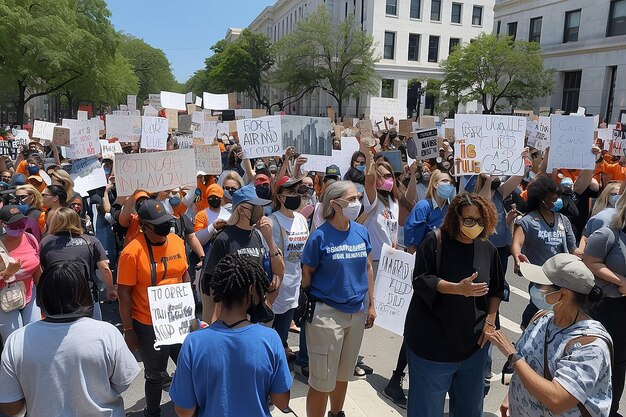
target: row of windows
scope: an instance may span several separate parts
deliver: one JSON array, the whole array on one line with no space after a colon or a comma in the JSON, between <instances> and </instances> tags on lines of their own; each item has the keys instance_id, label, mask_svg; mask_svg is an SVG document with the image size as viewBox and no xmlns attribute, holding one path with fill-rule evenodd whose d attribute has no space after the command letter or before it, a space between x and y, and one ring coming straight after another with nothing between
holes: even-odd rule
<instances>
[{"instance_id":1,"label":"row of windows","mask_svg":"<svg viewBox=\"0 0 626 417\"><path fill-rule=\"evenodd\" d=\"M610 5L606 36L616 36L626 34L626 0L612 0ZM565 12L564 20L563 43L574 42L578 41L582 9ZM542 17L530 18L529 35L529 40L540 43L542 26ZM518 22L509 22L507 25L507 35L512 36L515 41L517 34L517 30ZM497 21L496 33L500 35L501 29L501 22Z\"/></svg>"},{"instance_id":2,"label":"row of windows","mask_svg":"<svg viewBox=\"0 0 626 417\"><path fill-rule=\"evenodd\" d=\"M430 0L431 4L430 13L430 20L438 22L442 21L442 0ZM422 19L422 0L410 0L409 17L413 19ZM452 5L450 22L453 23L460 24L462 20L463 4L461 3L453 2ZM472 9L472 25L477 26L482 26L483 14L483 7L474 5ZM391 16L398 16L398 4L400 0L386 0L385 13Z\"/></svg>"},{"instance_id":3,"label":"row of windows","mask_svg":"<svg viewBox=\"0 0 626 417\"><path fill-rule=\"evenodd\" d=\"M407 60L412 61L419 61L420 43L421 35L410 33L409 36ZM384 43L384 48L383 55L384 59L395 59L396 32L385 32ZM430 35L428 39L428 62L436 63L439 59L439 51L440 37L438 36ZM449 43L449 54L461 42L461 38L450 38Z\"/></svg>"}]
</instances>

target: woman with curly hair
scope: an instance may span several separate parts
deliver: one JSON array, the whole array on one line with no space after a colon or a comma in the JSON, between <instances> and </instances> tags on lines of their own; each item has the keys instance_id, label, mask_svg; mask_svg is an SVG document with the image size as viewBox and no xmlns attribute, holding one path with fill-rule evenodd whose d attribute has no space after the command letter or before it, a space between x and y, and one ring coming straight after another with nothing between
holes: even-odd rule
<instances>
[{"instance_id":1,"label":"woman with curly hair","mask_svg":"<svg viewBox=\"0 0 626 417\"><path fill-rule=\"evenodd\" d=\"M455 197L450 204L441 228L428 234L416 254L413 285L414 291L406 318L404 335L406 344L410 377L407 416L439 417L443 415L446 393L450 396L450 416L462 414L468 417L481 417L483 413L483 375L488 352L485 333L493 331L500 302L503 297L504 277L495 246L487 239L494 232L498 219L494 204L475 193L463 193Z\"/></svg>"}]
</instances>

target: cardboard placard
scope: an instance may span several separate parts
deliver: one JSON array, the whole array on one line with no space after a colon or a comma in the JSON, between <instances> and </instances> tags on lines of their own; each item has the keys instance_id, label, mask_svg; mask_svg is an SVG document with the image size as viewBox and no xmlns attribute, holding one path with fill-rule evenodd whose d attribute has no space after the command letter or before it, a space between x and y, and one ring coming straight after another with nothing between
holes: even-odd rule
<instances>
[{"instance_id":1,"label":"cardboard placard","mask_svg":"<svg viewBox=\"0 0 626 417\"><path fill-rule=\"evenodd\" d=\"M0 155L7 155L11 157L11 159L15 160L22 149L23 141L19 140L0 140Z\"/></svg>"},{"instance_id":2,"label":"cardboard placard","mask_svg":"<svg viewBox=\"0 0 626 417\"><path fill-rule=\"evenodd\" d=\"M296 116L288 116L280 116L282 135L282 148L285 149L290 146L294 146L297 152L303 154L332 155L332 130L330 118L320 117Z\"/></svg>"},{"instance_id":3,"label":"cardboard placard","mask_svg":"<svg viewBox=\"0 0 626 417\"><path fill-rule=\"evenodd\" d=\"M554 168L578 169L595 169L595 158L591 150L594 142L594 133L593 118L582 117L574 115L567 116L557 115L552 115L550 127L551 141L551 146L548 158L548 172L552 172Z\"/></svg>"},{"instance_id":4,"label":"cardboard placard","mask_svg":"<svg viewBox=\"0 0 626 417\"><path fill-rule=\"evenodd\" d=\"M65 127L59 126L55 126L53 130L53 137L50 143L54 145L65 146L70 146L70 129Z\"/></svg>"},{"instance_id":5,"label":"cardboard placard","mask_svg":"<svg viewBox=\"0 0 626 417\"><path fill-rule=\"evenodd\" d=\"M385 243L382 249L377 272L374 291L375 307L377 314L376 324L399 335L404 335L404 325L413 291L412 281L415 262L415 255L394 249Z\"/></svg>"},{"instance_id":6,"label":"cardboard placard","mask_svg":"<svg viewBox=\"0 0 626 417\"><path fill-rule=\"evenodd\" d=\"M194 113L198 110L196 105L191 103L186 105L187 114L190 115Z\"/></svg>"},{"instance_id":7,"label":"cardboard placard","mask_svg":"<svg viewBox=\"0 0 626 417\"><path fill-rule=\"evenodd\" d=\"M611 141L610 150L611 155L616 156L622 157L626 156L626 130L621 130L613 129L612 133L612 137Z\"/></svg>"},{"instance_id":8,"label":"cardboard placard","mask_svg":"<svg viewBox=\"0 0 626 417\"><path fill-rule=\"evenodd\" d=\"M403 172L403 167L401 155L401 150L391 150L389 151L383 151L378 153L388 160L393 169L394 173L399 173Z\"/></svg>"},{"instance_id":9,"label":"cardboard placard","mask_svg":"<svg viewBox=\"0 0 626 417\"><path fill-rule=\"evenodd\" d=\"M131 110L136 110L137 108L137 96L135 95L127 95L127 105L130 111Z\"/></svg>"},{"instance_id":10,"label":"cardboard placard","mask_svg":"<svg viewBox=\"0 0 626 417\"><path fill-rule=\"evenodd\" d=\"M195 106L197 107L201 107L202 105L202 98L198 96L197 96L195 100Z\"/></svg>"},{"instance_id":11,"label":"cardboard placard","mask_svg":"<svg viewBox=\"0 0 626 417\"><path fill-rule=\"evenodd\" d=\"M82 121L87 121L89 117L88 112L86 111L78 110L77 113L77 120Z\"/></svg>"},{"instance_id":12,"label":"cardboard placard","mask_svg":"<svg viewBox=\"0 0 626 417\"><path fill-rule=\"evenodd\" d=\"M158 109L150 105L143 107L143 116L154 117L158 117Z\"/></svg>"},{"instance_id":13,"label":"cardboard placard","mask_svg":"<svg viewBox=\"0 0 626 417\"><path fill-rule=\"evenodd\" d=\"M191 132L192 119L192 115L190 114L186 114L188 115L179 115L178 118L178 131L181 132Z\"/></svg>"},{"instance_id":14,"label":"cardboard placard","mask_svg":"<svg viewBox=\"0 0 626 417\"><path fill-rule=\"evenodd\" d=\"M263 117L267 115L267 110L265 109L252 109L252 118L256 118Z\"/></svg>"},{"instance_id":15,"label":"cardboard placard","mask_svg":"<svg viewBox=\"0 0 626 417\"><path fill-rule=\"evenodd\" d=\"M186 283L152 286L148 287L148 298L155 337L154 347L178 344L182 344L191 330L192 322L196 321L195 312L195 303L191 283L187 282Z\"/></svg>"},{"instance_id":16,"label":"cardboard placard","mask_svg":"<svg viewBox=\"0 0 626 417\"><path fill-rule=\"evenodd\" d=\"M526 117L474 114L455 114L455 175L472 175L482 173L498 175L524 175L524 162L521 154L523 150L526 128Z\"/></svg>"},{"instance_id":17,"label":"cardboard placard","mask_svg":"<svg viewBox=\"0 0 626 417\"><path fill-rule=\"evenodd\" d=\"M236 121L239 139L239 143L242 147L244 159L248 159L261 157L278 156L284 153L282 137L281 116L267 116L256 119L245 119Z\"/></svg>"},{"instance_id":18,"label":"cardboard placard","mask_svg":"<svg viewBox=\"0 0 626 417\"><path fill-rule=\"evenodd\" d=\"M106 114L106 139L116 139L121 142L139 142L141 138L142 126L142 120L141 116L130 116L112 115Z\"/></svg>"},{"instance_id":19,"label":"cardboard placard","mask_svg":"<svg viewBox=\"0 0 626 417\"><path fill-rule=\"evenodd\" d=\"M327 107L327 115L333 123L336 121L336 115L335 111L331 106Z\"/></svg>"},{"instance_id":20,"label":"cardboard placard","mask_svg":"<svg viewBox=\"0 0 626 417\"><path fill-rule=\"evenodd\" d=\"M190 134L180 134L176 136L176 140L179 146L179 149L191 149L193 144L193 136Z\"/></svg>"},{"instance_id":21,"label":"cardboard placard","mask_svg":"<svg viewBox=\"0 0 626 417\"><path fill-rule=\"evenodd\" d=\"M51 141L53 137L54 129L56 123L47 122L38 120L35 120L34 123L32 137L35 138L39 138L44 140Z\"/></svg>"},{"instance_id":22,"label":"cardboard placard","mask_svg":"<svg viewBox=\"0 0 626 417\"><path fill-rule=\"evenodd\" d=\"M116 187L118 196L130 196L138 189L142 189L148 192L157 192L172 189L181 186L196 186L195 164L189 162L195 160L195 154L193 149L179 149L179 150L156 152L150 152L134 154L117 154L115 165Z\"/></svg>"},{"instance_id":23,"label":"cardboard placard","mask_svg":"<svg viewBox=\"0 0 626 417\"><path fill-rule=\"evenodd\" d=\"M185 95L185 102L188 103L193 103L193 92L187 92Z\"/></svg>"},{"instance_id":24,"label":"cardboard placard","mask_svg":"<svg viewBox=\"0 0 626 417\"><path fill-rule=\"evenodd\" d=\"M102 166L97 157L90 157L73 161L70 175L74 182L74 191L78 193L83 197L89 196L88 191L107 186L107 180Z\"/></svg>"},{"instance_id":25,"label":"cardboard placard","mask_svg":"<svg viewBox=\"0 0 626 417\"><path fill-rule=\"evenodd\" d=\"M168 120L168 129L171 130L177 130L178 128L178 111L173 109L166 109L165 112L166 119Z\"/></svg>"},{"instance_id":26,"label":"cardboard placard","mask_svg":"<svg viewBox=\"0 0 626 417\"><path fill-rule=\"evenodd\" d=\"M399 129L398 134L405 137L411 137L412 132L414 131L413 128L413 123L414 123L412 119L401 119L403 120L399 120Z\"/></svg>"},{"instance_id":27,"label":"cardboard placard","mask_svg":"<svg viewBox=\"0 0 626 417\"><path fill-rule=\"evenodd\" d=\"M159 94L149 94L149 105L158 110L162 108L161 101L161 95Z\"/></svg>"},{"instance_id":28,"label":"cardboard placard","mask_svg":"<svg viewBox=\"0 0 626 417\"><path fill-rule=\"evenodd\" d=\"M101 154L103 159L110 159L115 160L115 154L123 153L123 151L120 142L114 141L116 142L110 142L106 140L100 140Z\"/></svg>"},{"instance_id":29,"label":"cardboard placard","mask_svg":"<svg viewBox=\"0 0 626 417\"><path fill-rule=\"evenodd\" d=\"M534 117L527 121L527 126L528 146L533 147L543 152L546 148L550 146L550 117L539 116L538 117Z\"/></svg>"},{"instance_id":30,"label":"cardboard placard","mask_svg":"<svg viewBox=\"0 0 626 417\"><path fill-rule=\"evenodd\" d=\"M251 109L235 109L235 119L237 120L249 118L253 118L253 110Z\"/></svg>"},{"instance_id":31,"label":"cardboard placard","mask_svg":"<svg viewBox=\"0 0 626 417\"><path fill-rule=\"evenodd\" d=\"M373 138L373 133L372 129L373 129L371 120L367 119L366 120L362 120L358 121L357 127L360 129L360 138Z\"/></svg>"},{"instance_id":32,"label":"cardboard placard","mask_svg":"<svg viewBox=\"0 0 626 417\"><path fill-rule=\"evenodd\" d=\"M341 137L341 150L332 150L332 156L318 155L313 155L301 154L308 159L307 163L302 166L308 171L325 172L326 167L334 164L338 166L342 177L347 172L351 165L351 160L352 154L360 149L360 145L356 137Z\"/></svg>"},{"instance_id":33,"label":"cardboard placard","mask_svg":"<svg viewBox=\"0 0 626 417\"><path fill-rule=\"evenodd\" d=\"M433 116L420 116L419 121L419 125L421 129L426 129L435 128L436 126L435 117Z\"/></svg>"},{"instance_id":34,"label":"cardboard placard","mask_svg":"<svg viewBox=\"0 0 626 417\"><path fill-rule=\"evenodd\" d=\"M416 160L425 160L438 157L438 146L437 129L425 129L413 133L413 141L415 142L417 150Z\"/></svg>"},{"instance_id":35,"label":"cardboard placard","mask_svg":"<svg viewBox=\"0 0 626 417\"><path fill-rule=\"evenodd\" d=\"M228 103L229 109L236 109L237 105L237 93L228 93Z\"/></svg>"},{"instance_id":36,"label":"cardboard placard","mask_svg":"<svg viewBox=\"0 0 626 417\"><path fill-rule=\"evenodd\" d=\"M381 126L384 127L384 118L393 116L395 121L406 119L407 113L406 101L402 104L399 99L376 97L370 97L370 106L369 119L371 119L373 123L382 122Z\"/></svg>"},{"instance_id":37,"label":"cardboard placard","mask_svg":"<svg viewBox=\"0 0 626 417\"><path fill-rule=\"evenodd\" d=\"M196 171L202 171L210 175L215 175L219 176L222 172L222 160L219 146L215 145L198 145L194 147L196 166Z\"/></svg>"},{"instance_id":38,"label":"cardboard placard","mask_svg":"<svg viewBox=\"0 0 626 417\"><path fill-rule=\"evenodd\" d=\"M99 123L98 119L93 119L85 121L81 121L72 119L63 119L62 123L63 127L69 128L70 132L70 145L66 151L66 157L73 159L80 159L95 156L100 153L99 134Z\"/></svg>"},{"instance_id":39,"label":"cardboard placard","mask_svg":"<svg viewBox=\"0 0 626 417\"><path fill-rule=\"evenodd\" d=\"M142 123L141 148L148 149L165 150L167 145L168 129L168 119L159 117L150 117L142 116Z\"/></svg>"},{"instance_id":40,"label":"cardboard placard","mask_svg":"<svg viewBox=\"0 0 626 417\"><path fill-rule=\"evenodd\" d=\"M204 92L203 95L203 105L204 109L219 110L225 110L229 109L229 94L213 94Z\"/></svg>"},{"instance_id":41,"label":"cardboard placard","mask_svg":"<svg viewBox=\"0 0 626 417\"><path fill-rule=\"evenodd\" d=\"M160 95L161 107L167 109L171 109L185 111L186 107L185 94L176 93L172 92L165 91L161 91Z\"/></svg>"}]
</instances>

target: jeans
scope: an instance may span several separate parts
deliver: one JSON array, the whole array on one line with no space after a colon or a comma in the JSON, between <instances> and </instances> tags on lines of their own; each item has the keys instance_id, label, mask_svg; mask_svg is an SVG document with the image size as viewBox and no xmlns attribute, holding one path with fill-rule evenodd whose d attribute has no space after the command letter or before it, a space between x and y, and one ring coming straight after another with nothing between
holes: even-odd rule
<instances>
[{"instance_id":1,"label":"jeans","mask_svg":"<svg viewBox=\"0 0 626 417\"><path fill-rule=\"evenodd\" d=\"M160 405L163 385L169 377L167 370L168 358L171 358L175 364L181 348L181 344L166 346L160 346L160 350L155 350L153 346L156 338L152 325L145 325L133 319L133 327L139 342L139 353L144 366L145 389L146 409L144 413L145 417L160 417Z\"/></svg>"},{"instance_id":2,"label":"jeans","mask_svg":"<svg viewBox=\"0 0 626 417\"><path fill-rule=\"evenodd\" d=\"M305 326L309 324L305 320L301 327L300 335L299 340L299 351L296 356L295 365L302 367L308 367L309 363L308 351L307 348Z\"/></svg>"},{"instance_id":3,"label":"jeans","mask_svg":"<svg viewBox=\"0 0 626 417\"><path fill-rule=\"evenodd\" d=\"M3 344L10 334L21 327L36 321L41 320L41 311L36 302L36 287L33 284L31 300L21 309L14 310L10 312L5 312L0 308L0 334Z\"/></svg>"},{"instance_id":4,"label":"jeans","mask_svg":"<svg viewBox=\"0 0 626 417\"><path fill-rule=\"evenodd\" d=\"M284 313L275 315L272 327L276 330L284 347L288 347L288 343L287 343L290 326L296 309L294 308L289 310Z\"/></svg>"},{"instance_id":5,"label":"jeans","mask_svg":"<svg viewBox=\"0 0 626 417\"><path fill-rule=\"evenodd\" d=\"M424 359L419 357L407 346L407 356L410 376L407 412L407 417L440 417L444 415L446 392L450 397L449 417L483 417L483 374L488 348L487 344L469 358L459 362L437 362Z\"/></svg>"}]
</instances>

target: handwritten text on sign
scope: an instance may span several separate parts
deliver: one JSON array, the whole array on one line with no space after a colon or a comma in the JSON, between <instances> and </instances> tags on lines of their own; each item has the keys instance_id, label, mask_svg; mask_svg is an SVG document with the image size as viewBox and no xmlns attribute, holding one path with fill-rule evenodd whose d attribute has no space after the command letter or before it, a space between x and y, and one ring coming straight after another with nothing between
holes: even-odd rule
<instances>
[{"instance_id":1,"label":"handwritten text on sign","mask_svg":"<svg viewBox=\"0 0 626 417\"><path fill-rule=\"evenodd\" d=\"M140 116L120 115L112 115L106 114L106 138L109 139L116 138L121 142L139 142L141 137L142 125L142 120Z\"/></svg>"},{"instance_id":2,"label":"handwritten text on sign","mask_svg":"<svg viewBox=\"0 0 626 417\"><path fill-rule=\"evenodd\" d=\"M267 116L262 118L237 120L237 128L240 144L242 147L244 159L282 155L283 154L281 121L279 116Z\"/></svg>"},{"instance_id":3,"label":"handwritten text on sign","mask_svg":"<svg viewBox=\"0 0 626 417\"><path fill-rule=\"evenodd\" d=\"M523 159L521 155L524 147L524 141L526 129L526 118L517 116L482 115L472 114L456 114L455 119L455 175L472 175L482 173L501 175L523 175L524 169Z\"/></svg>"},{"instance_id":4,"label":"handwritten text on sign","mask_svg":"<svg viewBox=\"0 0 626 417\"><path fill-rule=\"evenodd\" d=\"M34 122L33 134L31 135L35 138L39 138L45 140L52 140L54 128L57 124L53 123L36 120Z\"/></svg>"},{"instance_id":5,"label":"handwritten text on sign","mask_svg":"<svg viewBox=\"0 0 626 417\"><path fill-rule=\"evenodd\" d=\"M100 153L99 134L99 123L98 119L94 119L82 121L70 119L63 119L62 127L68 127L70 130L70 146L67 150L67 157L71 159L80 159L95 156Z\"/></svg>"},{"instance_id":6,"label":"handwritten text on sign","mask_svg":"<svg viewBox=\"0 0 626 417\"><path fill-rule=\"evenodd\" d=\"M202 171L210 175L220 175L222 171L222 165L220 149L218 145L198 145L194 147L196 162L196 171Z\"/></svg>"},{"instance_id":7,"label":"handwritten text on sign","mask_svg":"<svg viewBox=\"0 0 626 417\"><path fill-rule=\"evenodd\" d=\"M399 335L404 335L404 323L412 295L412 279L415 260L415 255L394 249L390 245L384 244L382 250L377 273L374 291L375 307L377 314L376 324Z\"/></svg>"},{"instance_id":8,"label":"handwritten text on sign","mask_svg":"<svg viewBox=\"0 0 626 417\"><path fill-rule=\"evenodd\" d=\"M424 160L436 157L438 156L438 143L437 136L438 132L437 129L429 129L427 130L423 130L413 133L413 138L417 148L416 160Z\"/></svg>"},{"instance_id":9,"label":"handwritten text on sign","mask_svg":"<svg viewBox=\"0 0 626 417\"><path fill-rule=\"evenodd\" d=\"M84 197L88 196L88 192L90 191L107 185L107 180L101 163L96 156L75 161L72 163L71 176L74 182L74 191Z\"/></svg>"},{"instance_id":10,"label":"handwritten text on sign","mask_svg":"<svg viewBox=\"0 0 626 417\"><path fill-rule=\"evenodd\" d=\"M181 344L189 333L192 322L196 320L195 315L195 303L190 283L181 283L148 287L148 297L152 321L153 326L156 338L154 347L166 345Z\"/></svg>"},{"instance_id":11,"label":"handwritten text on sign","mask_svg":"<svg viewBox=\"0 0 626 417\"><path fill-rule=\"evenodd\" d=\"M168 129L168 119L159 117L152 117L142 116L142 126L141 147L145 149L165 150L167 145Z\"/></svg>"},{"instance_id":12,"label":"handwritten text on sign","mask_svg":"<svg viewBox=\"0 0 626 417\"><path fill-rule=\"evenodd\" d=\"M592 152L592 148L594 140L594 123L593 118L589 117L552 115L550 131L551 135L551 145L548 160L548 172L552 172L555 168L580 169L595 169L595 157Z\"/></svg>"},{"instance_id":13,"label":"handwritten text on sign","mask_svg":"<svg viewBox=\"0 0 626 417\"><path fill-rule=\"evenodd\" d=\"M169 190L177 187L196 184L195 172L195 164L189 162L195 160L194 149L179 149L179 150L133 154L117 154L115 165L116 188L119 196L130 196L135 190L140 189L150 192Z\"/></svg>"},{"instance_id":14,"label":"handwritten text on sign","mask_svg":"<svg viewBox=\"0 0 626 417\"><path fill-rule=\"evenodd\" d=\"M616 156L622 157L626 156L626 149L625 145L626 139L626 130L620 130L614 129L612 134L611 145L610 147L611 151L611 155Z\"/></svg>"},{"instance_id":15,"label":"handwritten text on sign","mask_svg":"<svg viewBox=\"0 0 626 417\"><path fill-rule=\"evenodd\" d=\"M543 116L539 116L527 121L528 145L543 152L550 144L550 118Z\"/></svg>"}]
</instances>

